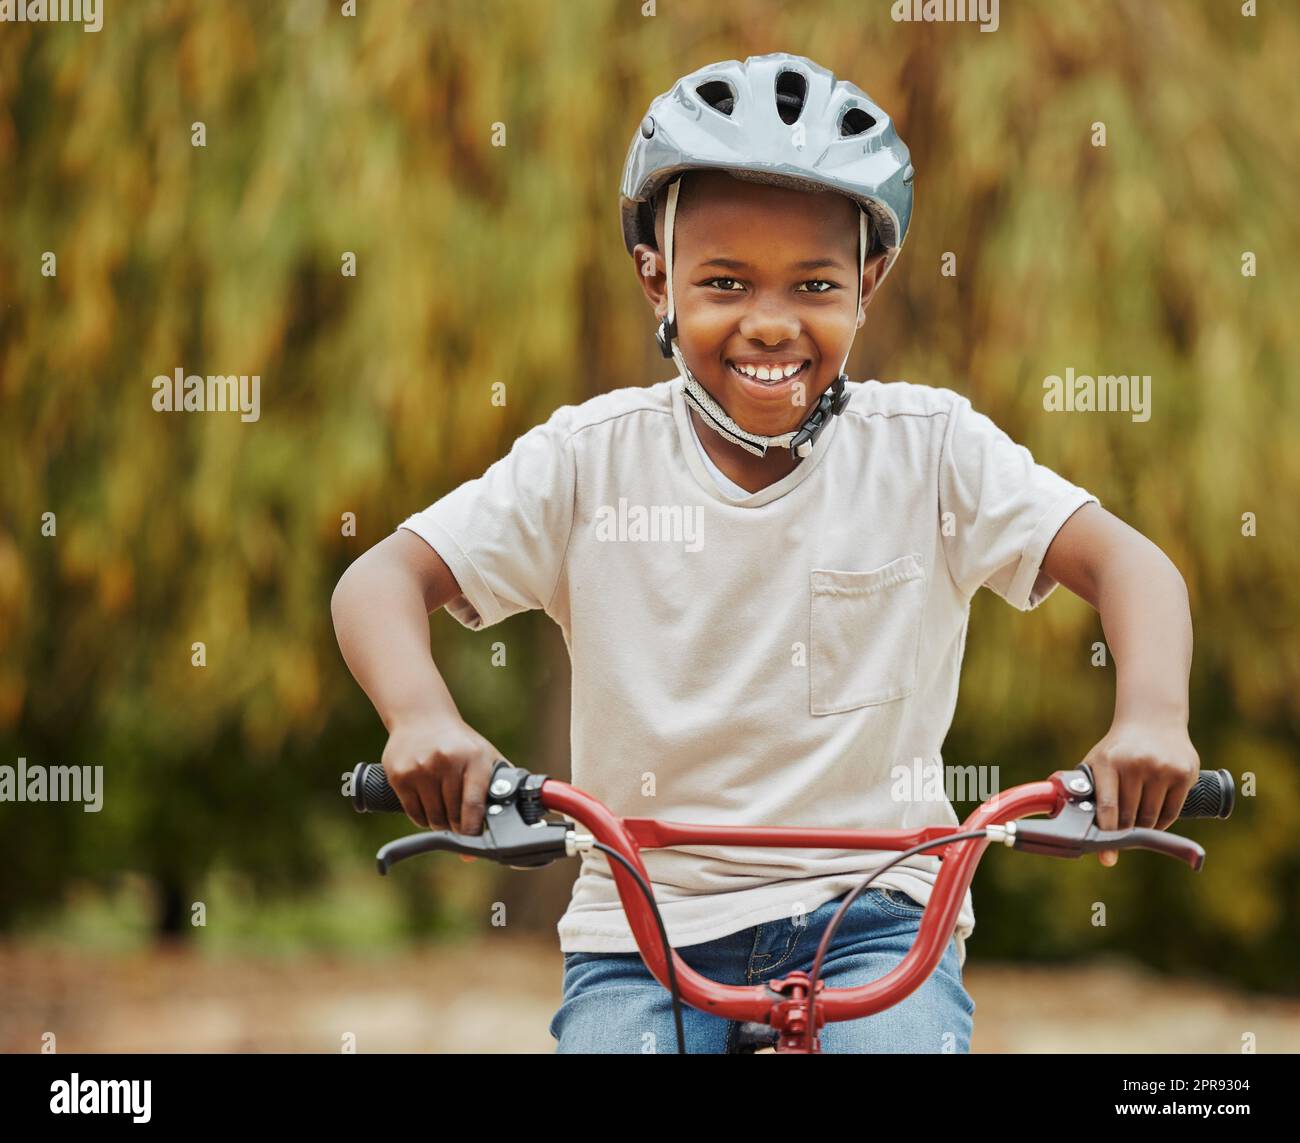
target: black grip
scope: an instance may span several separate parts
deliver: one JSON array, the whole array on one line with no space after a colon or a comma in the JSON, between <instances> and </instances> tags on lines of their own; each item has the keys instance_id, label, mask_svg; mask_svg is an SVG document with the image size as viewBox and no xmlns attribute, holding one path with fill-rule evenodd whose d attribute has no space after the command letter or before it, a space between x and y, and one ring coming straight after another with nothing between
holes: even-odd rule
<instances>
[{"instance_id":1,"label":"black grip","mask_svg":"<svg viewBox=\"0 0 1300 1143\"><path fill-rule=\"evenodd\" d=\"M1235 804L1235 785L1230 772L1225 769L1210 771L1202 771L1193 787L1188 793L1178 818L1228 818Z\"/></svg>"},{"instance_id":2,"label":"black grip","mask_svg":"<svg viewBox=\"0 0 1300 1143\"><path fill-rule=\"evenodd\" d=\"M380 764L359 763L353 773L353 805L357 812L404 813L403 807L398 797L389 784L385 772Z\"/></svg>"}]
</instances>

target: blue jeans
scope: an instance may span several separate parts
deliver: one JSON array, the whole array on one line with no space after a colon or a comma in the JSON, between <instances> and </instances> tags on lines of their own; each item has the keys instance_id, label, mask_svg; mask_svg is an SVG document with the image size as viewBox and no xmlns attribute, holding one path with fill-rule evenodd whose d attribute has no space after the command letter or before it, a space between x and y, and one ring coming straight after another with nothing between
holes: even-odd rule
<instances>
[{"instance_id":1,"label":"blue jeans","mask_svg":"<svg viewBox=\"0 0 1300 1143\"><path fill-rule=\"evenodd\" d=\"M673 1053L678 1051L670 994L649 972L639 954L565 953L562 1002L549 1027L561 1053ZM894 1053L969 1052L975 1003L964 987L955 936L929 979L895 1006L861 1019L824 1023L820 1033L822 1051L830 1053ZM764 923L711 941L675 949L685 963L708 978L729 985L753 985L799 970L809 972L823 932L847 893L802 918L802 925L786 919ZM916 939L923 908L902 892L873 887L857 897L838 929L821 971L829 989L864 985L887 974L902 960ZM687 1052L718 1054L734 1051L739 1022L695 1009L682 1001L682 1018Z\"/></svg>"}]
</instances>

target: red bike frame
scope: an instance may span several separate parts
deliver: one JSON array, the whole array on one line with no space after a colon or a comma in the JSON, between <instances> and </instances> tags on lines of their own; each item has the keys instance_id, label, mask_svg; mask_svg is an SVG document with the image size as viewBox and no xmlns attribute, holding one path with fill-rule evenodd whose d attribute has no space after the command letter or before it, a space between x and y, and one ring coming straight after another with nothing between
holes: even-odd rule
<instances>
[{"instance_id":1,"label":"red bike frame","mask_svg":"<svg viewBox=\"0 0 1300 1143\"><path fill-rule=\"evenodd\" d=\"M820 1051L818 1030L824 1022L862 1018L896 1005L928 980L944 954L978 861L991 840L988 836L947 843L940 851L941 865L914 944L902 962L886 975L860 987L828 989L818 980L814 1028L808 1020L809 976L801 970L756 986L726 986L697 973L672 952L679 996L693 1007L728 1019L768 1023L779 1032L778 1052L814 1053ZM650 882L640 858L640 850L691 844L745 845L762 847L903 850L949 835L1036 814L1056 815L1069 798L1065 785L1066 772L1057 772L1047 780L1016 786L976 808L961 826L930 826L909 830L874 831L693 825L642 818L618 818L596 799L565 782L548 779L540 790L543 805L586 826L595 839L618 851ZM663 986L669 987L668 965L654 915L632 876L616 861L609 864L633 934L648 969Z\"/></svg>"}]
</instances>

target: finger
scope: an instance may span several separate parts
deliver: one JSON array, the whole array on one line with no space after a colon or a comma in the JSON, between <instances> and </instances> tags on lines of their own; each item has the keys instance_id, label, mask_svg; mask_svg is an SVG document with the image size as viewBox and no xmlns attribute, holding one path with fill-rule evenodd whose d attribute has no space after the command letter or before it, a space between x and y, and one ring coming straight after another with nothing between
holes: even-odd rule
<instances>
[{"instance_id":1,"label":"finger","mask_svg":"<svg viewBox=\"0 0 1300 1143\"><path fill-rule=\"evenodd\" d=\"M447 823L438 780L434 774L421 770L417 777L417 786L418 794L427 816L430 830L446 829Z\"/></svg>"},{"instance_id":2,"label":"finger","mask_svg":"<svg viewBox=\"0 0 1300 1143\"><path fill-rule=\"evenodd\" d=\"M1095 787L1094 794L1096 809L1095 815L1098 828L1104 831L1114 830L1118 812L1117 795L1117 778L1113 771L1106 765L1098 765L1093 767ZM1118 858L1118 850L1103 850L1098 852L1098 858L1101 864L1108 867L1115 865Z\"/></svg>"},{"instance_id":3,"label":"finger","mask_svg":"<svg viewBox=\"0 0 1300 1143\"><path fill-rule=\"evenodd\" d=\"M1197 775L1193 774L1181 781L1172 782L1166 791L1165 799L1155 827L1164 831L1178 819L1187 796L1195 782Z\"/></svg>"},{"instance_id":4,"label":"finger","mask_svg":"<svg viewBox=\"0 0 1300 1143\"><path fill-rule=\"evenodd\" d=\"M418 797L409 793L398 791L394 788L405 813L415 826L427 830L428 826L424 809Z\"/></svg>"},{"instance_id":5,"label":"finger","mask_svg":"<svg viewBox=\"0 0 1300 1143\"><path fill-rule=\"evenodd\" d=\"M461 795L463 768L457 765L449 768L442 778L441 791L443 805L452 829L457 833L461 833Z\"/></svg>"},{"instance_id":6,"label":"finger","mask_svg":"<svg viewBox=\"0 0 1300 1143\"><path fill-rule=\"evenodd\" d=\"M1157 779L1151 779L1144 784L1141 795L1141 800L1134 824L1139 828L1153 828L1159 819L1168 789L1168 782Z\"/></svg>"},{"instance_id":7,"label":"finger","mask_svg":"<svg viewBox=\"0 0 1300 1143\"><path fill-rule=\"evenodd\" d=\"M476 835L481 832L485 814L487 793L494 764L474 765L467 775L461 797L461 818L465 834Z\"/></svg>"},{"instance_id":8,"label":"finger","mask_svg":"<svg viewBox=\"0 0 1300 1143\"><path fill-rule=\"evenodd\" d=\"M1118 777L1118 800L1117 829L1128 830L1134 828L1142 794L1143 783L1141 778L1129 772Z\"/></svg>"},{"instance_id":9,"label":"finger","mask_svg":"<svg viewBox=\"0 0 1300 1143\"><path fill-rule=\"evenodd\" d=\"M1118 781L1114 771L1104 766L1094 767L1096 816L1096 822L1099 830L1108 831L1115 829L1118 815Z\"/></svg>"},{"instance_id":10,"label":"finger","mask_svg":"<svg viewBox=\"0 0 1300 1143\"><path fill-rule=\"evenodd\" d=\"M1153 829L1165 830L1178 818L1178 811L1181 807L1181 800L1175 798L1171 791L1166 791L1165 797L1157 814ZM1170 806L1175 806L1171 811Z\"/></svg>"},{"instance_id":11,"label":"finger","mask_svg":"<svg viewBox=\"0 0 1300 1143\"><path fill-rule=\"evenodd\" d=\"M1133 828L1141 792L1133 777L1115 776L1118 787L1118 803L1115 829L1126 830ZM1119 850L1108 850L1103 852L1103 864L1111 868L1118 863Z\"/></svg>"},{"instance_id":12,"label":"finger","mask_svg":"<svg viewBox=\"0 0 1300 1143\"><path fill-rule=\"evenodd\" d=\"M427 823L424 819L424 810L418 795L405 778L395 781L392 774L385 770L389 785L398 798L404 812L415 825L421 828L427 828Z\"/></svg>"}]
</instances>

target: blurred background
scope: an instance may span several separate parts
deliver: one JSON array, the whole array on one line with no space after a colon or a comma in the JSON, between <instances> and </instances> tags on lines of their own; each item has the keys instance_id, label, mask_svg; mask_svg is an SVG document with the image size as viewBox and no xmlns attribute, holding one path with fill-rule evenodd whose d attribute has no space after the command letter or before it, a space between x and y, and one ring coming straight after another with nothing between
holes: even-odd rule
<instances>
[{"instance_id":1,"label":"blurred background","mask_svg":"<svg viewBox=\"0 0 1300 1143\"><path fill-rule=\"evenodd\" d=\"M61 1051L337 1051L344 1030L365 1050L547 1051L563 966L555 931L577 866L522 872L435 856L378 878L373 851L411 823L357 816L340 793L345 773L380 756L385 732L337 652L328 601L342 570L407 516L481 471L559 405L670 377L618 226L618 183L627 146L651 98L705 63L780 50L803 54L860 85L895 118L918 172L908 245L857 338L849 375L948 386L1168 552L1189 583L1195 624L1191 733L1204 765L1254 777L1231 820L1176 826L1209 850L1203 873L1133 850L1112 869L990 852L978 873L966 982L977 1003L974 1050L1189 1051L1300 1050L1300 699L1300 461L1295 323L1300 173L1300 17L1293 6L1195 0L1003 3L998 26L894 22L888 0L746 1L706 5L602 0L364 0L346 17L341 0L138 0L107 4L99 33L73 25L0 24L0 764L103 766L104 805L0 803L0 1051L35 1051L51 1030ZM978 593L947 763L998 765L1003 788L1077 763L1110 725L1114 670L1092 665L1099 616L1064 589L1030 615ZM568 662L560 633L542 613L523 614L477 636L440 612L430 619L433 653L466 719L523 767L567 776ZM1044 413L1042 379L1065 371L1151 375L1151 417ZM260 375L260 419L155 413L152 378L185 373Z\"/></svg>"}]
</instances>

